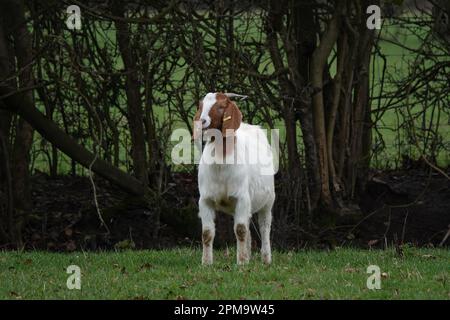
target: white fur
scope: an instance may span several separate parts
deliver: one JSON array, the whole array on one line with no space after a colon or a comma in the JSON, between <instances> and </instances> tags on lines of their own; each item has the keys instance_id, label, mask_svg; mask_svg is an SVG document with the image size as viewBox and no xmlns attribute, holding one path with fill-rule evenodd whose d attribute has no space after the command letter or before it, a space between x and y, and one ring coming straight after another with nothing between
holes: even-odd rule
<instances>
[{"instance_id":1,"label":"white fur","mask_svg":"<svg viewBox=\"0 0 450 320\"><path fill-rule=\"evenodd\" d=\"M272 214L271 210L275 199L273 168L273 160L270 146L263 130L258 126L242 123L236 133L236 144L231 152L227 152L225 162L213 156L213 149L221 150L221 146L216 146L214 142L207 142L200 161L198 173L198 182L200 194L199 205L199 215L202 221L203 232L207 231L212 237L210 245L203 244L203 264L211 264L213 261L212 246L215 230L214 220L216 211L220 211L234 216L234 228L237 238L237 264L248 262L250 258L251 242L249 227L251 215L258 212L258 221L262 245L261 250L262 258L265 263L271 263L270 232ZM242 229L244 225L246 231L245 240L241 241L238 236L238 225Z\"/></svg>"},{"instance_id":2,"label":"white fur","mask_svg":"<svg viewBox=\"0 0 450 320\"><path fill-rule=\"evenodd\" d=\"M216 94L214 93L209 93L204 97L203 102L203 107L202 112L200 116L200 121L205 121L203 127L204 129L209 127L211 123L211 119L209 115L209 113L212 107L216 102Z\"/></svg>"}]
</instances>

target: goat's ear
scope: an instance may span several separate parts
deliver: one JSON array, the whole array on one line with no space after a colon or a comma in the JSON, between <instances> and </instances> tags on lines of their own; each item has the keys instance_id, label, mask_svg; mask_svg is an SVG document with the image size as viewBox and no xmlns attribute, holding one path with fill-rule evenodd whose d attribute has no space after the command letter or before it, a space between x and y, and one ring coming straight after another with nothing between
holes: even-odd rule
<instances>
[{"instance_id":1,"label":"goat's ear","mask_svg":"<svg viewBox=\"0 0 450 320\"><path fill-rule=\"evenodd\" d=\"M242 114L236 104L230 100L228 100L228 103L223 116L222 123L222 133L223 137L226 137L230 135L233 135L235 130L239 128L242 121ZM227 132L228 129L228 134ZM232 130L234 131L229 131Z\"/></svg>"},{"instance_id":2,"label":"goat's ear","mask_svg":"<svg viewBox=\"0 0 450 320\"><path fill-rule=\"evenodd\" d=\"M200 117L202 109L202 102L200 102L199 106L193 119L193 129L192 140L196 140L200 137L202 128L201 125L200 121Z\"/></svg>"}]
</instances>

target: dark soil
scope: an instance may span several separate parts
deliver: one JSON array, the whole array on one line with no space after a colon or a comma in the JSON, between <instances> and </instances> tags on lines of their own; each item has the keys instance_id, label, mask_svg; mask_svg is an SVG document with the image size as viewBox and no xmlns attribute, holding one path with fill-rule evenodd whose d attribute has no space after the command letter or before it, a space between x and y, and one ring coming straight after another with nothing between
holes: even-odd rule
<instances>
[{"instance_id":1,"label":"dark soil","mask_svg":"<svg viewBox=\"0 0 450 320\"><path fill-rule=\"evenodd\" d=\"M381 242L408 243L421 246L425 245L434 246L439 245L450 229L450 181L440 173L434 172L425 172L414 170L407 171L395 171L380 173L375 176L368 185L367 192L360 202L361 207L366 214L366 220L361 223L358 235L365 241L377 240ZM446 239L445 245L450 245L450 239Z\"/></svg>"},{"instance_id":2,"label":"dark soil","mask_svg":"<svg viewBox=\"0 0 450 320\"><path fill-rule=\"evenodd\" d=\"M200 223L197 217L197 202L198 196L196 178L188 174L175 174L169 184L169 189L162 194L158 202L147 204L141 199L134 199L102 179L95 178L99 208L108 230L102 225L95 207L92 185L87 177L63 177L51 178L43 174L39 174L32 177L32 190L34 209L26 225L24 236L26 248L60 251L139 248L168 248L178 246L192 246L200 243ZM331 226L318 228L313 225L306 228L289 226L278 217L274 208L273 245L281 249L310 247L330 247L348 245L366 248L371 247L380 247L409 243L420 246L438 246L450 228L450 181L438 173L431 173L412 170L375 172L367 187L367 192L359 200L360 215L350 217L338 217ZM217 224L216 244L229 244L233 243L232 221L230 217L219 215ZM158 214L161 218L160 228L156 228ZM259 238L253 227L254 239ZM448 246L450 238L444 244Z\"/></svg>"}]
</instances>

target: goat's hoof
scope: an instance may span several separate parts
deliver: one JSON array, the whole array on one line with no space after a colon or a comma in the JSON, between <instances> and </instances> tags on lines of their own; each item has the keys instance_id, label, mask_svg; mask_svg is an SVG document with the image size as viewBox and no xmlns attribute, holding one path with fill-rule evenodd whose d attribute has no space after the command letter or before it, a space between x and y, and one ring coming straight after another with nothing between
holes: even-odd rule
<instances>
[{"instance_id":1,"label":"goat's hoof","mask_svg":"<svg viewBox=\"0 0 450 320\"><path fill-rule=\"evenodd\" d=\"M238 257L237 262L238 265L245 265L249 263L250 259L249 257L245 256L243 257Z\"/></svg>"},{"instance_id":2,"label":"goat's hoof","mask_svg":"<svg viewBox=\"0 0 450 320\"><path fill-rule=\"evenodd\" d=\"M262 262L267 265L270 265L272 261L271 256L272 255L264 254L262 256Z\"/></svg>"},{"instance_id":3,"label":"goat's hoof","mask_svg":"<svg viewBox=\"0 0 450 320\"><path fill-rule=\"evenodd\" d=\"M213 264L213 260L211 259L202 259L202 265L204 266L208 266Z\"/></svg>"}]
</instances>

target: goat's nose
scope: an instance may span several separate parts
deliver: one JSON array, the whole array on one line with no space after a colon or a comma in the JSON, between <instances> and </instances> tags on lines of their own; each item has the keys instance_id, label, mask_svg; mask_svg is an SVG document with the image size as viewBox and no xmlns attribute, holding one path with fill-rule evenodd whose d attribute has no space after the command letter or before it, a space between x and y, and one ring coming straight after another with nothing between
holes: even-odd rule
<instances>
[{"instance_id":1,"label":"goat's nose","mask_svg":"<svg viewBox=\"0 0 450 320\"><path fill-rule=\"evenodd\" d=\"M207 121L206 119L201 119L202 125L202 126L206 126L205 125Z\"/></svg>"}]
</instances>

